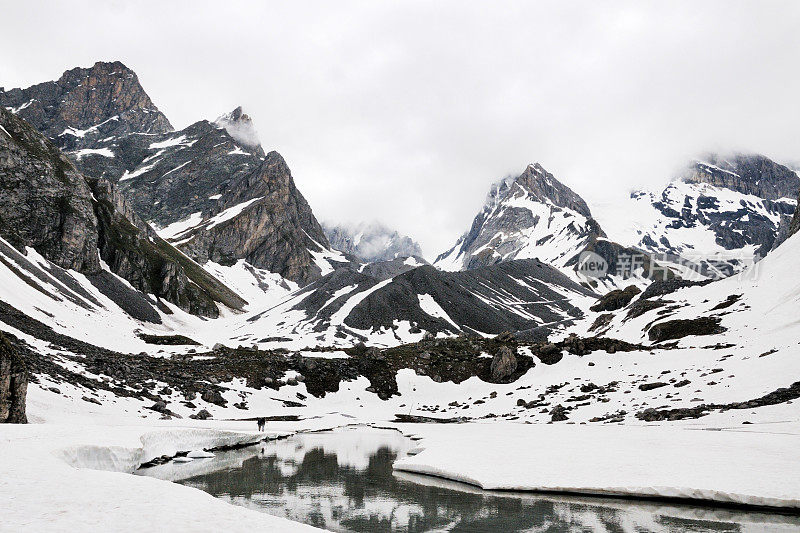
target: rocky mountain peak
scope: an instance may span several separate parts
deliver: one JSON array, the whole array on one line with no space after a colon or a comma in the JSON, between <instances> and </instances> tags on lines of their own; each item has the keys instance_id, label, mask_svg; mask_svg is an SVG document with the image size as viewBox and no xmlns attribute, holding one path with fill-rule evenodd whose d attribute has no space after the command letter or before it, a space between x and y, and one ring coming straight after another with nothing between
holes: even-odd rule
<instances>
[{"instance_id":1,"label":"rocky mountain peak","mask_svg":"<svg viewBox=\"0 0 800 533\"><path fill-rule=\"evenodd\" d=\"M256 147L260 146L260 142L259 137L252 120L249 115L245 114L241 106L239 106L232 111L221 116L216 119L215 124L219 127L223 128L237 141L249 147Z\"/></svg>"},{"instance_id":2,"label":"rocky mountain peak","mask_svg":"<svg viewBox=\"0 0 800 533\"><path fill-rule=\"evenodd\" d=\"M575 211L588 218L591 214L587 204L583 199L568 187L559 181L538 162L527 166L523 173L516 177L509 177L493 185L489 195L491 204L510 196L527 195L530 199ZM516 183L518 188L513 187Z\"/></svg>"},{"instance_id":3,"label":"rocky mountain peak","mask_svg":"<svg viewBox=\"0 0 800 533\"><path fill-rule=\"evenodd\" d=\"M74 149L94 144L97 139L120 136L131 132L146 133L163 133L173 129L169 121L157 108L142 87L135 72L119 61L109 62L98 62L88 68L74 68L67 71L56 81L43 82L24 89L0 90L0 105L27 121L61 148Z\"/></svg>"},{"instance_id":4,"label":"rocky mountain peak","mask_svg":"<svg viewBox=\"0 0 800 533\"><path fill-rule=\"evenodd\" d=\"M519 176L506 178L492 185L484 208L475 218L469 231L462 236L453 248L437 257L435 265L444 270L459 270L476 268L514 259L536 258L568 271L572 268L570 260L598 238L606 236L593 219L585 201L568 187L560 182L539 163L529 164Z\"/></svg>"},{"instance_id":5,"label":"rocky mountain peak","mask_svg":"<svg viewBox=\"0 0 800 533\"><path fill-rule=\"evenodd\" d=\"M693 269L711 277L727 276L740 271L763 257L782 242L790 233L792 216L796 208L800 179L796 172L760 154L733 153L725 155L708 153L689 162L663 190L633 192L627 226L616 228L625 243L653 253L665 254L673 260L692 265Z\"/></svg>"}]
</instances>

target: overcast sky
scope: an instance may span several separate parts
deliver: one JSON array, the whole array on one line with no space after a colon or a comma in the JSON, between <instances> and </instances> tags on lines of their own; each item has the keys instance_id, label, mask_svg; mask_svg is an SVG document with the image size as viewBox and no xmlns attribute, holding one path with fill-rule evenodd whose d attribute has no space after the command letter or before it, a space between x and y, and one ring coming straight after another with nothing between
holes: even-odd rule
<instances>
[{"instance_id":1,"label":"overcast sky","mask_svg":"<svg viewBox=\"0 0 800 533\"><path fill-rule=\"evenodd\" d=\"M300 188L321 221L380 220L419 240L429 259L449 247L468 227L492 183L537 161L598 208L635 188L664 182L682 161L705 150L758 151L779 160L800 160L800 1L536 2L405 1L245 3L228 0L221 2L64 2L0 1L4 29L0 33L0 86L10 88L58 78L68 67L89 66L98 60L120 60L136 71L147 93L178 129L242 105L253 118L265 149L277 149L286 159Z\"/></svg>"}]
</instances>

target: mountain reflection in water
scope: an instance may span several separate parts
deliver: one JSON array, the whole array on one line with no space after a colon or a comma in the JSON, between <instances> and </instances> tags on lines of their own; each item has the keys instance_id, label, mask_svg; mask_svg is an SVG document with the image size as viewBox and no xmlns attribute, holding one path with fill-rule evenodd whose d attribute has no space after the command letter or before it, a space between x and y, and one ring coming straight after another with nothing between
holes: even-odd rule
<instances>
[{"instance_id":1,"label":"mountain reflection in water","mask_svg":"<svg viewBox=\"0 0 800 533\"><path fill-rule=\"evenodd\" d=\"M413 443L395 431L357 427L324 432L304 434L252 448L220 453L215 458L182 464L169 464L145 470L141 474L168 479L202 490L232 503L333 531L381 533L417 533L433 531L526 533L589 532L733 532L800 531L800 517L759 512L615 499L588 498L527 493L489 492L435 478L392 472L393 461L413 448Z\"/></svg>"}]
</instances>

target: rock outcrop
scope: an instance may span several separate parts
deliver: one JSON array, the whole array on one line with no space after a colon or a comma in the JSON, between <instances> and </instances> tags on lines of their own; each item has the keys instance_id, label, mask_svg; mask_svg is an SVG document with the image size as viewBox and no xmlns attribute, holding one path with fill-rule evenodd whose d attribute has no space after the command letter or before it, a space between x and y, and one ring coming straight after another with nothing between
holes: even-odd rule
<instances>
[{"instance_id":1,"label":"rock outcrop","mask_svg":"<svg viewBox=\"0 0 800 533\"><path fill-rule=\"evenodd\" d=\"M0 332L0 423L27 423L26 410L26 399L28 379L28 374L23 357L2 332Z\"/></svg>"},{"instance_id":2,"label":"rock outcrop","mask_svg":"<svg viewBox=\"0 0 800 533\"><path fill-rule=\"evenodd\" d=\"M220 204L209 212L209 217L197 226L176 236L174 240L180 248L201 263L209 260L225 265L244 259L253 266L267 269L293 281L305 284L324 274L315 261L315 254L325 254L328 242L308 203L296 187L288 166L279 153L273 151L268 153L257 169L232 186L220 199Z\"/></svg>"},{"instance_id":3,"label":"rock outcrop","mask_svg":"<svg viewBox=\"0 0 800 533\"><path fill-rule=\"evenodd\" d=\"M787 167L759 154L746 154L738 153L727 156L716 154L707 154L700 160L693 162L679 178L688 183L706 183L716 187L730 189L744 194L756 196L767 200L796 199L800 186L800 178L797 173Z\"/></svg>"},{"instance_id":4,"label":"rock outcrop","mask_svg":"<svg viewBox=\"0 0 800 533\"><path fill-rule=\"evenodd\" d=\"M507 346L502 346L494 356L491 363L491 379L496 382L501 382L513 375L517 368L517 361L516 356L512 350Z\"/></svg>"},{"instance_id":5,"label":"rock outcrop","mask_svg":"<svg viewBox=\"0 0 800 533\"><path fill-rule=\"evenodd\" d=\"M678 339L692 335L712 335L724 332L726 328L720 325L721 320L716 317L700 317L693 319L682 319L670 320L656 323L651 326L648 332L649 339L654 342L659 342L667 340Z\"/></svg>"},{"instance_id":6,"label":"rock outcrop","mask_svg":"<svg viewBox=\"0 0 800 533\"><path fill-rule=\"evenodd\" d=\"M589 309L596 312L610 311L614 311L622 308L629 304L634 297L641 292L641 289L633 285L632 285L623 290L613 290L598 299L598 302Z\"/></svg>"}]
</instances>

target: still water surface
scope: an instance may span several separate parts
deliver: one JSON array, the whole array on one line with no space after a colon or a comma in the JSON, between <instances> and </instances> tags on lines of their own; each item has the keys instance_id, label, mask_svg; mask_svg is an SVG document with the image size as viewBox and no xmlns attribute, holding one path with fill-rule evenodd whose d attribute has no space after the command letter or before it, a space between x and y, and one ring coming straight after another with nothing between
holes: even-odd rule
<instances>
[{"instance_id":1,"label":"still water surface","mask_svg":"<svg viewBox=\"0 0 800 533\"><path fill-rule=\"evenodd\" d=\"M442 532L489 533L632 532L800 532L800 517L767 513L615 499L586 498L525 493L489 492L435 478L393 472L392 461L412 450L415 444L395 431L361 427L303 434L257 447L218 453L215 458L180 464L173 463L139 471L143 475L158 477L200 489L231 503L337 532L402 533Z\"/></svg>"}]
</instances>

